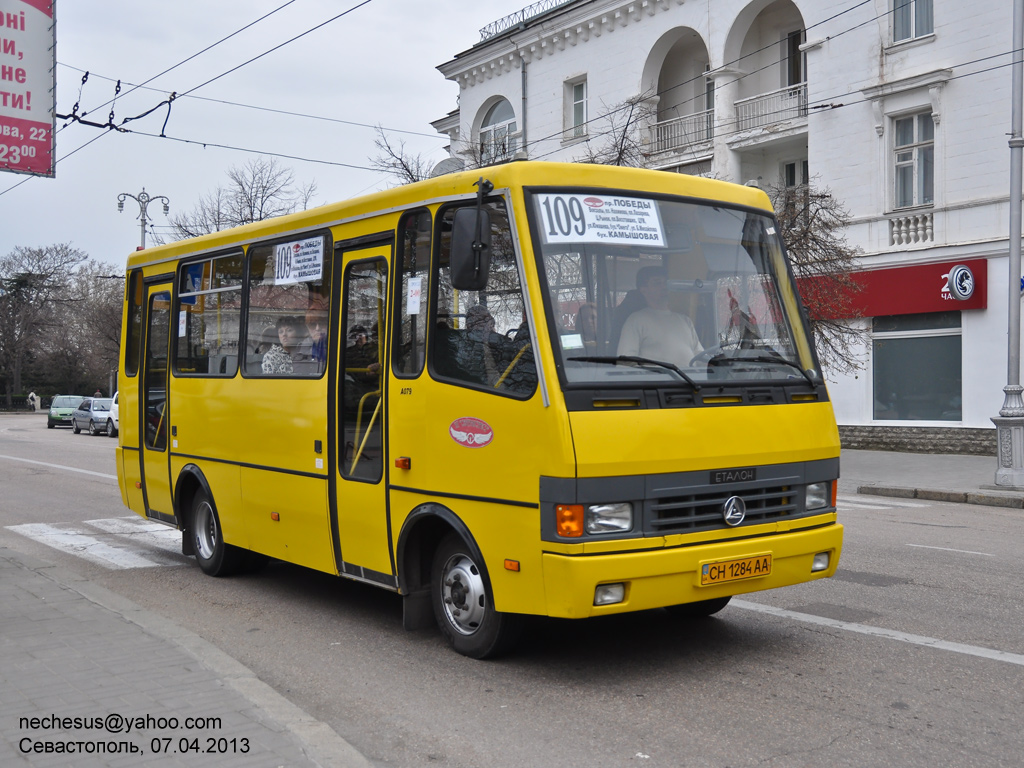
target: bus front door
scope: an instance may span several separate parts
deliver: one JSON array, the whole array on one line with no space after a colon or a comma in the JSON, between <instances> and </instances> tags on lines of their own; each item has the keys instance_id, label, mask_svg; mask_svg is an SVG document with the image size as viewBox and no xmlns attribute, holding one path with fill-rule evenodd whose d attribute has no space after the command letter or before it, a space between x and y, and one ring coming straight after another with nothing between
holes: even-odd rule
<instances>
[{"instance_id":1,"label":"bus front door","mask_svg":"<svg viewBox=\"0 0 1024 768\"><path fill-rule=\"evenodd\" d=\"M140 456L143 491L148 517L171 523L175 522L170 485L170 472L167 440L168 430L168 362L171 313L171 292L169 284L149 285L147 297L145 352L142 385L139 400L139 433L142 437Z\"/></svg>"},{"instance_id":2,"label":"bus front door","mask_svg":"<svg viewBox=\"0 0 1024 768\"><path fill-rule=\"evenodd\" d=\"M379 246L346 251L341 256L342 271L341 312L335 398L337 464L335 468L333 508L338 562L341 573L388 586L396 586L389 536L386 489L384 479L385 456L386 388L387 265L392 245L388 242Z\"/></svg>"}]
</instances>

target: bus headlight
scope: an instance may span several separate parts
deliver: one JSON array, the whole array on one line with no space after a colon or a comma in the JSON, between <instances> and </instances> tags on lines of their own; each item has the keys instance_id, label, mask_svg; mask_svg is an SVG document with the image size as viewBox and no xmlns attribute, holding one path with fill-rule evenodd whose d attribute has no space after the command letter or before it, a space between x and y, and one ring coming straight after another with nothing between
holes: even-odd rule
<instances>
[{"instance_id":1,"label":"bus headlight","mask_svg":"<svg viewBox=\"0 0 1024 768\"><path fill-rule=\"evenodd\" d=\"M586 508L585 525L588 534L598 534L630 531L633 526L633 514L632 503L612 503L608 504L591 505Z\"/></svg>"},{"instance_id":2,"label":"bus headlight","mask_svg":"<svg viewBox=\"0 0 1024 768\"><path fill-rule=\"evenodd\" d=\"M832 482L820 482L811 484L806 487L806 510L812 510L827 507L831 505L831 495Z\"/></svg>"}]
</instances>

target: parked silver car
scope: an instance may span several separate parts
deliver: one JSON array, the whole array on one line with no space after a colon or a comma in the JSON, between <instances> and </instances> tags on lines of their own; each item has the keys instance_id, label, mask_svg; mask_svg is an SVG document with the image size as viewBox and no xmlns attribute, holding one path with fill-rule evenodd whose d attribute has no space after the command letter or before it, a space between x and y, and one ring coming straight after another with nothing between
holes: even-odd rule
<instances>
[{"instance_id":1,"label":"parked silver car","mask_svg":"<svg viewBox=\"0 0 1024 768\"><path fill-rule=\"evenodd\" d=\"M78 434L83 429L87 429L92 436L107 432L112 398L87 398L71 413L71 425L74 433Z\"/></svg>"}]
</instances>

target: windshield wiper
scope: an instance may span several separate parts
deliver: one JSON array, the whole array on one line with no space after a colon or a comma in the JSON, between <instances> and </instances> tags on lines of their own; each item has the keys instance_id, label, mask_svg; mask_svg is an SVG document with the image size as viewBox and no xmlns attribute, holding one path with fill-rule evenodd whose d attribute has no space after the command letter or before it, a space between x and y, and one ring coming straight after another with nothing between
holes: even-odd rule
<instances>
[{"instance_id":1,"label":"windshield wiper","mask_svg":"<svg viewBox=\"0 0 1024 768\"><path fill-rule=\"evenodd\" d=\"M672 363L634 356L618 355L620 356L584 356L567 358L567 360L583 362L606 363L615 365L625 362L629 362L641 365L651 365L664 368L675 372L685 381L692 386L695 391L699 391L702 387L680 368Z\"/></svg>"},{"instance_id":2,"label":"windshield wiper","mask_svg":"<svg viewBox=\"0 0 1024 768\"><path fill-rule=\"evenodd\" d=\"M719 356L712 359L718 359L730 361L757 362L786 365L799 371L812 387L816 387L817 383L813 379L799 364L780 355L777 354L773 355L761 355L747 356L739 355L731 357Z\"/></svg>"}]
</instances>

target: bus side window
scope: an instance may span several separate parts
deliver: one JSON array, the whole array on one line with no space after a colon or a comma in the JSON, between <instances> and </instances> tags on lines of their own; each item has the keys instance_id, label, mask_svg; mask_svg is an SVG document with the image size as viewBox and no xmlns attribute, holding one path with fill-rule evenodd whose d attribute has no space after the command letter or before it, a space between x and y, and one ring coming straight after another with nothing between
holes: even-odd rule
<instances>
[{"instance_id":1,"label":"bus side window","mask_svg":"<svg viewBox=\"0 0 1024 768\"><path fill-rule=\"evenodd\" d=\"M124 345L125 353L125 363L124 368L126 376L134 376L138 373L141 349L142 328L145 299L145 291L141 270L133 270L129 276L127 290L127 340Z\"/></svg>"},{"instance_id":2,"label":"bus side window","mask_svg":"<svg viewBox=\"0 0 1024 768\"><path fill-rule=\"evenodd\" d=\"M240 252L182 265L178 277L178 334L174 350L174 371L176 375L234 376L237 371L239 355L239 338L244 256Z\"/></svg>"},{"instance_id":3,"label":"bus side window","mask_svg":"<svg viewBox=\"0 0 1024 768\"><path fill-rule=\"evenodd\" d=\"M452 288L449 265L452 224L457 207L449 207L441 214L440 243L437 262L433 270L433 299L431 307L430 371L439 380L525 399L534 393L537 381L534 353L510 224L503 200L487 202L491 225L491 258L487 284L481 291L460 291Z\"/></svg>"},{"instance_id":4,"label":"bus side window","mask_svg":"<svg viewBox=\"0 0 1024 768\"><path fill-rule=\"evenodd\" d=\"M393 369L396 376L406 378L417 377L422 371L425 360L426 330L427 279L430 260L431 240L431 218L429 210L409 212L401 219L398 229L397 285L399 293L395 302L396 314L394 321Z\"/></svg>"},{"instance_id":5,"label":"bus side window","mask_svg":"<svg viewBox=\"0 0 1024 768\"><path fill-rule=\"evenodd\" d=\"M322 376L326 368L331 262L324 254L329 252L328 235L319 235L283 244L260 244L249 249L248 307L244 374L249 377L316 378ZM305 261L302 274L276 274L281 269L276 251L287 245L286 251L301 252Z\"/></svg>"}]
</instances>

